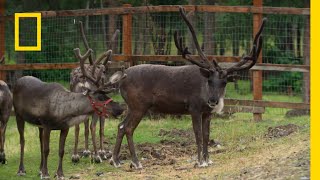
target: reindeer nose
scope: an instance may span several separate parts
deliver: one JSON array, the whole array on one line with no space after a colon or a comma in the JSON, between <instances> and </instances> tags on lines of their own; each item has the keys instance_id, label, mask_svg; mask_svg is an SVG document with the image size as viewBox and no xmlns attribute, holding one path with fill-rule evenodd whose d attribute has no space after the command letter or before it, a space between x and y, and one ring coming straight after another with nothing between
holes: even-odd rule
<instances>
[{"instance_id":1,"label":"reindeer nose","mask_svg":"<svg viewBox=\"0 0 320 180\"><path fill-rule=\"evenodd\" d=\"M213 105L218 105L219 101L215 100L212 100L212 99L208 101L208 104Z\"/></svg>"}]
</instances>

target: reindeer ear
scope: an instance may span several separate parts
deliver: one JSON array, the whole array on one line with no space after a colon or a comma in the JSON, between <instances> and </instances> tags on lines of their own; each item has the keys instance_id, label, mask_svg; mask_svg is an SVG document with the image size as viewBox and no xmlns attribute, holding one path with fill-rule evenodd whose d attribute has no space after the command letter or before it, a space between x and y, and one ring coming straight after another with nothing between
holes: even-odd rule
<instances>
[{"instance_id":1,"label":"reindeer ear","mask_svg":"<svg viewBox=\"0 0 320 180\"><path fill-rule=\"evenodd\" d=\"M202 75L203 76L207 78L209 78L211 74L211 73L208 69L202 68L200 68L200 72Z\"/></svg>"},{"instance_id":2,"label":"reindeer ear","mask_svg":"<svg viewBox=\"0 0 320 180\"><path fill-rule=\"evenodd\" d=\"M124 72L120 71L118 71L112 75L109 79L109 82L112 84L114 84L125 78L127 76Z\"/></svg>"}]
</instances>

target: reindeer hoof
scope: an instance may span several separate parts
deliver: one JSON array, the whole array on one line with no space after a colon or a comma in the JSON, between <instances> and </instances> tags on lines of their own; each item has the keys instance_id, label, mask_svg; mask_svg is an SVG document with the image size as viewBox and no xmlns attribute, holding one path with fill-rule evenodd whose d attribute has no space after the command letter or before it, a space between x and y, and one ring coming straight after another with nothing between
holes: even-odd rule
<instances>
[{"instance_id":1,"label":"reindeer hoof","mask_svg":"<svg viewBox=\"0 0 320 180\"><path fill-rule=\"evenodd\" d=\"M202 162L199 162L195 163L194 167L197 168L201 168L208 167L208 163L204 161L205 162L200 163Z\"/></svg>"},{"instance_id":2,"label":"reindeer hoof","mask_svg":"<svg viewBox=\"0 0 320 180\"><path fill-rule=\"evenodd\" d=\"M101 158L103 160L107 160L106 151L104 150L100 150L99 149L98 154Z\"/></svg>"},{"instance_id":3,"label":"reindeer hoof","mask_svg":"<svg viewBox=\"0 0 320 180\"><path fill-rule=\"evenodd\" d=\"M93 163L102 163L102 160L100 156L98 155L94 155L91 160Z\"/></svg>"},{"instance_id":4,"label":"reindeer hoof","mask_svg":"<svg viewBox=\"0 0 320 180\"><path fill-rule=\"evenodd\" d=\"M208 159L207 163L209 166L213 164L213 161L209 160Z\"/></svg>"},{"instance_id":5,"label":"reindeer hoof","mask_svg":"<svg viewBox=\"0 0 320 180\"><path fill-rule=\"evenodd\" d=\"M50 178L49 174L45 175L41 174L40 178L43 179L50 179Z\"/></svg>"},{"instance_id":6,"label":"reindeer hoof","mask_svg":"<svg viewBox=\"0 0 320 180\"><path fill-rule=\"evenodd\" d=\"M72 162L74 163L78 163L80 160L80 156L77 154L73 154L72 157Z\"/></svg>"},{"instance_id":7,"label":"reindeer hoof","mask_svg":"<svg viewBox=\"0 0 320 180\"><path fill-rule=\"evenodd\" d=\"M4 152L0 152L0 163L2 164L6 164L5 152L4 154Z\"/></svg>"},{"instance_id":8,"label":"reindeer hoof","mask_svg":"<svg viewBox=\"0 0 320 180\"><path fill-rule=\"evenodd\" d=\"M132 161L130 165L130 168L138 169L142 169L143 168L140 162L135 163Z\"/></svg>"},{"instance_id":9,"label":"reindeer hoof","mask_svg":"<svg viewBox=\"0 0 320 180\"><path fill-rule=\"evenodd\" d=\"M24 170L19 170L17 173L18 176L25 176L26 175L26 171L23 169Z\"/></svg>"},{"instance_id":10,"label":"reindeer hoof","mask_svg":"<svg viewBox=\"0 0 320 180\"><path fill-rule=\"evenodd\" d=\"M84 158L85 157L89 157L91 155L91 151L89 150L84 150L83 153Z\"/></svg>"},{"instance_id":11,"label":"reindeer hoof","mask_svg":"<svg viewBox=\"0 0 320 180\"><path fill-rule=\"evenodd\" d=\"M55 179L60 180L64 180L65 179L63 175L59 175L56 173L54 177Z\"/></svg>"},{"instance_id":12,"label":"reindeer hoof","mask_svg":"<svg viewBox=\"0 0 320 180\"><path fill-rule=\"evenodd\" d=\"M119 168L121 165L119 160L115 160L113 156L112 156L109 161L109 163L115 167L115 168Z\"/></svg>"}]
</instances>

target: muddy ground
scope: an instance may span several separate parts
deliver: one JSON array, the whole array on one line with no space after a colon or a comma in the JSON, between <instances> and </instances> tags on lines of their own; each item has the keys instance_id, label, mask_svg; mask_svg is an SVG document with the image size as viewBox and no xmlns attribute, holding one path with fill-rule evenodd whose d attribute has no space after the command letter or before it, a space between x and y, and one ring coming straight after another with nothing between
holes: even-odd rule
<instances>
[{"instance_id":1,"label":"muddy ground","mask_svg":"<svg viewBox=\"0 0 320 180\"><path fill-rule=\"evenodd\" d=\"M230 150L222 145L216 140L210 140L209 147L210 157L215 163L208 168L194 168L196 156L196 148L192 129L186 130L173 129L169 131L161 129L157 135L163 138L160 144L151 144L147 143L141 144L137 144L136 148L142 164L144 168L141 170L134 170L130 168L130 154L126 145L122 145L122 152L120 158L124 163L119 169L114 172L97 172L97 177L93 179L189 179L309 179L310 175L310 154L309 137L306 133L302 136L298 134L300 127L293 124L267 128L264 139L257 139L265 144L265 148L260 148L259 150L241 154L241 153ZM81 179L86 179L84 174L79 174L77 177ZM237 152L239 155L232 156ZM285 138L282 140L278 139Z\"/></svg>"}]
</instances>

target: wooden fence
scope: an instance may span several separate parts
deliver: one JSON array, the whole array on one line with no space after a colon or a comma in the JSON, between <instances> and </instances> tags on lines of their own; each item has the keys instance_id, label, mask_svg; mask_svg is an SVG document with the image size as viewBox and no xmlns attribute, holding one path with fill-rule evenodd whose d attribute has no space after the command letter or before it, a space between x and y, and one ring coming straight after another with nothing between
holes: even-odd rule
<instances>
[{"instance_id":1,"label":"wooden fence","mask_svg":"<svg viewBox=\"0 0 320 180\"><path fill-rule=\"evenodd\" d=\"M136 61L184 61L183 57L176 55L132 55L132 15L141 13L164 12L178 12L179 10L178 6L169 5L167 6L152 6L132 7L128 3L122 7L98 9L78 10L50 11L41 11L42 18L53 17L64 17L71 16L75 17L79 16L102 15L122 15L122 24L123 42L122 44L123 54L113 56L113 60L118 61L125 61L130 62L131 65L134 65ZM262 100L262 71L279 71L300 72L309 74L310 68L309 64L303 65L277 64L270 64L262 63L263 52L262 51L256 65L252 68L253 82L253 100L246 100L226 99L226 105L236 105L241 106L240 110L242 111L253 112L255 120L262 120L262 113L265 107L270 107L296 109L309 109L309 102L301 103L297 103L266 101ZM199 5L194 6L188 5L183 7L188 11L207 12L244 13L253 13L253 34L255 34L259 27L263 14L290 14L310 16L310 12L309 8L262 7L262 0L253 0L253 6L246 7L242 6L221 6ZM80 65L77 63L37 63L33 64L5 64L0 66L0 79L5 80L6 75L6 71L23 70L63 69L71 69ZM14 16L2 16L1 14L4 14L4 9L0 8L0 47L5 47L4 26L6 20L12 20ZM241 57L227 56L209 56L209 58L214 57L220 62L225 62L231 64L240 60ZM0 48L0 57L5 53L5 48ZM255 108L246 108L248 107L257 107Z\"/></svg>"}]
</instances>

